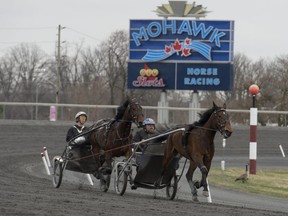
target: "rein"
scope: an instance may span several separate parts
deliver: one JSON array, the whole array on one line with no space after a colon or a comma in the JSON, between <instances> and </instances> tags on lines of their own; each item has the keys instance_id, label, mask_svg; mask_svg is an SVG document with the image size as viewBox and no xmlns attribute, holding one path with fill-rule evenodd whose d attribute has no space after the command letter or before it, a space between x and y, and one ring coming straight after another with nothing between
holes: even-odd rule
<instances>
[{"instance_id":1,"label":"rein","mask_svg":"<svg viewBox=\"0 0 288 216\"><path fill-rule=\"evenodd\" d=\"M219 129L214 129L201 126L193 126L193 127L206 130L213 131L217 132L218 130ZM192 131L187 132L190 133L192 133Z\"/></svg>"},{"instance_id":2,"label":"rein","mask_svg":"<svg viewBox=\"0 0 288 216\"><path fill-rule=\"evenodd\" d=\"M100 153L100 152L96 154L94 154L87 156L71 160L71 159L69 160L73 161L73 160L75 161L83 159L92 157L97 156L104 153L104 154L108 152L109 152L126 147L132 146L136 146L136 149L140 144L148 142L152 140L157 139L164 136L180 131L185 131L185 129L184 128L180 128L178 129L174 129L176 130L169 131L165 133L161 134L158 135L141 141L129 144L124 145L111 149L105 151Z\"/></svg>"},{"instance_id":3,"label":"rein","mask_svg":"<svg viewBox=\"0 0 288 216\"><path fill-rule=\"evenodd\" d=\"M216 131L222 132L218 129L214 129L201 126L199 126L193 125L193 127L206 130L213 131L218 132ZM210 115L214 114L214 115L219 112L222 111L227 111L223 108L222 108L218 110L216 110ZM218 125L221 127L224 125L220 122L218 122ZM226 118L224 119L227 120L227 116L225 115ZM187 132L190 133L191 133L191 131Z\"/></svg>"},{"instance_id":4,"label":"rein","mask_svg":"<svg viewBox=\"0 0 288 216\"><path fill-rule=\"evenodd\" d=\"M117 136L120 138L118 140L124 141L122 140L128 140L132 132L131 129L127 137L122 138L119 133L118 126L116 126L115 131L116 129ZM122 122L131 123L132 125L133 121L129 120L125 120L121 119L116 121L117 122Z\"/></svg>"},{"instance_id":5,"label":"rein","mask_svg":"<svg viewBox=\"0 0 288 216\"><path fill-rule=\"evenodd\" d=\"M116 126L116 130L117 136L120 138L117 140L121 140L122 141L127 139L128 140L132 132L131 129L127 137L122 138L119 133L118 129Z\"/></svg>"},{"instance_id":6,"label":"rein","mask_svg":"<svg viewBox=\"0 0 288 216\"><path fill-rule=\"evenodd\" d=\"M98 154L92 154L88 156L83 157L71 160L71 159L68 160L72 161L76 161L92 157L107 153L108 152L109 152L119 149L133 145L134 145L133 142L132 144L128 144L118 147L112 149L97 153Z\"/></svg>"}]
</instances>

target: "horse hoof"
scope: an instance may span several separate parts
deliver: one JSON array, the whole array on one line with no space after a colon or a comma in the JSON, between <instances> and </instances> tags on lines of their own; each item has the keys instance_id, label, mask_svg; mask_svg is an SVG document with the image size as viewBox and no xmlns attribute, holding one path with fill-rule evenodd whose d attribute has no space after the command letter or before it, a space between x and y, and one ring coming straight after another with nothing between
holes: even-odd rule
<instances>
[{"instance_id":1,"label":"horse hoof","mask_svg":"<svg viewBox=\"0 0 288 216\"><path fill-rule=\"evenodd\" d=\"M198 197L196 196L192 196L192 201L195 202L199 202Z\"/></svg>"},{"instance_id":2,"label":"horse hoof","mask_svg":"<svg viewBox=\"0 0 288 216\"><path fill-rule=\"evenodd\" d=\"M208 197L209 197L209 192L207 191L203 191L203 194L202 192L203 196Z\"/></svg>"},{"instance_id":3,"label":"horse hoof","mask_svg":"<svg viewBox=\"0 0 288 216\"><path fill-rule=\"evenodd\" d=\"M136 190L137 188L138 187L134 184L132 184L131 187L132 190Z\"/></svg>"},{"instance_id":4,"label":"horse hoof","mask_svg":"<svg viewBox=\"0 0 288 216\"><path fill-rule=\"evenodd\" d=\"M198 189L202 186L200 186L200 182L198 181L194 181L193 183L196 188Z\"/></svg>"},{"instance_id":5,"label":"horse hoof","mask_svg":"<svg viewBox=\"0 0 288 216\"><path fill-rule=\"evenodd\" d=\"M107 186L105 185L100 185L100 190L105 191L107 190Z\"/></svg>"}]
</instances>

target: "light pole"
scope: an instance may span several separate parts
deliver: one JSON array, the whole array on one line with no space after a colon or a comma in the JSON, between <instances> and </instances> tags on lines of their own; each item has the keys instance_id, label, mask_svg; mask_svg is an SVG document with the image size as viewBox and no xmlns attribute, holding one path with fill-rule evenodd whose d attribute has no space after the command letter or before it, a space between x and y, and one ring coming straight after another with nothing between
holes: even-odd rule
<instances>
[{"instance_id":1,"label":"light pole","mask_svg":"<svg viewBox=\"0 0 288 216\"><path fill-rule=\"evenodd\" d=\"M249 150L250 168L250 174L256 174L256 168L257 150L256 134L257 124L257 115L256 100L256 96L259 92L259 87L256 85L254 84L249 87L249 91L252 96L252 106L250 109L250 146Z\"/></svg>"},{"instance_id":2,"label":"light pole","mask_svg":"<svg viewBox=\"0 0 288 216\"><path fill-rule=\"evenodd\" d=\"M38 84L36 81L36 100L35 98L36 102L35 116L35 120L39 119L38 118L38 93L39 95L38 88Z\"/></svg>"},{"instance_id":3,"label":"light pole","mask_svg":"<svg viewBox=\"0 0 288 216\"><path fill-rule=\"evenodd\" d=\"M61 67L61 30L66 28L59 25L58 25L58 35L57 33L58 37L57 50L57 80L56 97L56 117L55 117L57 121L58 113L58 108L57 104L59 103L59 95L61 87L60 73Z\"/></svg>"}]
</instances>

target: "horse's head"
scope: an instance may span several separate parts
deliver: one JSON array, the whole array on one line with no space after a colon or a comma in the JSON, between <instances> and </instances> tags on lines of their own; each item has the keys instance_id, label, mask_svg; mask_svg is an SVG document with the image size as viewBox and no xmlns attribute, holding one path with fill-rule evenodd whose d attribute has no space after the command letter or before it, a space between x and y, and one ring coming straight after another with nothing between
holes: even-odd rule
<instances>
[{"instance_id":1,"label":"horse's head","mask_svg":"<svg viewBox=\"0 0 288 216\"><path fill-rule=\"evenodd\" d=\"M132 123L133 121L138 126L142 126L142 124L144 120L144 116L142 108L140 104L134 99L130 101L129 106L129 113L132 119Z\"/></svg>"},{"instance_id":2,"label":"horse's head","mask_svg":"<svg viewBox=\"0 0 288 216\"><path fill-rule=\"evenodd\" d=\"M224 103L223 107L218 107L213 101L214 110L215 110L213 114L214 116L216 126L220 133L226 138L230 137L233 131L230 123L230 119L229 115L226 110L226 104Z\"/></svg>"}]
</instances>

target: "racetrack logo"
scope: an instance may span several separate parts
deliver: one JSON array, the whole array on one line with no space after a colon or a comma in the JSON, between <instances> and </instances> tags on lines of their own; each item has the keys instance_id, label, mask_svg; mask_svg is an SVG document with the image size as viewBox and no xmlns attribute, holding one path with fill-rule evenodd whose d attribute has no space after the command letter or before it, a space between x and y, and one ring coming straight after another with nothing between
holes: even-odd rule
<instances>
[{"instance_id":1,"label":"racetrack logo","mask_svg":"<svg viewBox=\"0 0 288 216\"><path fill-rule=\"evenodd\" d=\"M168 35L168 33L175 36L185 34L189 36L185 40L181 41L177 38L174 42L166 45L160 50L152 49L148 49L145 55L141 60L150 61L158 61L166 59L171 56L175 54L185 57L192 55L192 51L198 52L208 60L211 61L211 46L202 41L206 41L209 43L214 43L217 47L221 47L220 39L227 34L218 30L220 29L210 26L206 27L204 23L200 23L198 26L196 21L184 20L180 24L177 24L176 20L164 20L162 21L154 21L147 25L147 27L142 26L138 32L133 32L132 35L133 40L137 46L141 46L141 40L148 41L151 39L155 39L161 35ZM191 38L199 36L202 40L196 40Z\"/></svg>"},{"instance_id":2,"label":"racetrack logo","mask_svg":"<svg viewBox=\"0 0 288 216\"><path fill-rule=\"evenodd\" d=\"M132 84L135 87L165 87L165 85L163 79L163 78L158 79L159 71L158 69L150 69L148 65L146 64L145 64L143 69L140 70L139 75L136 80L133 81Z\"/></svg>"}]
</instances>

